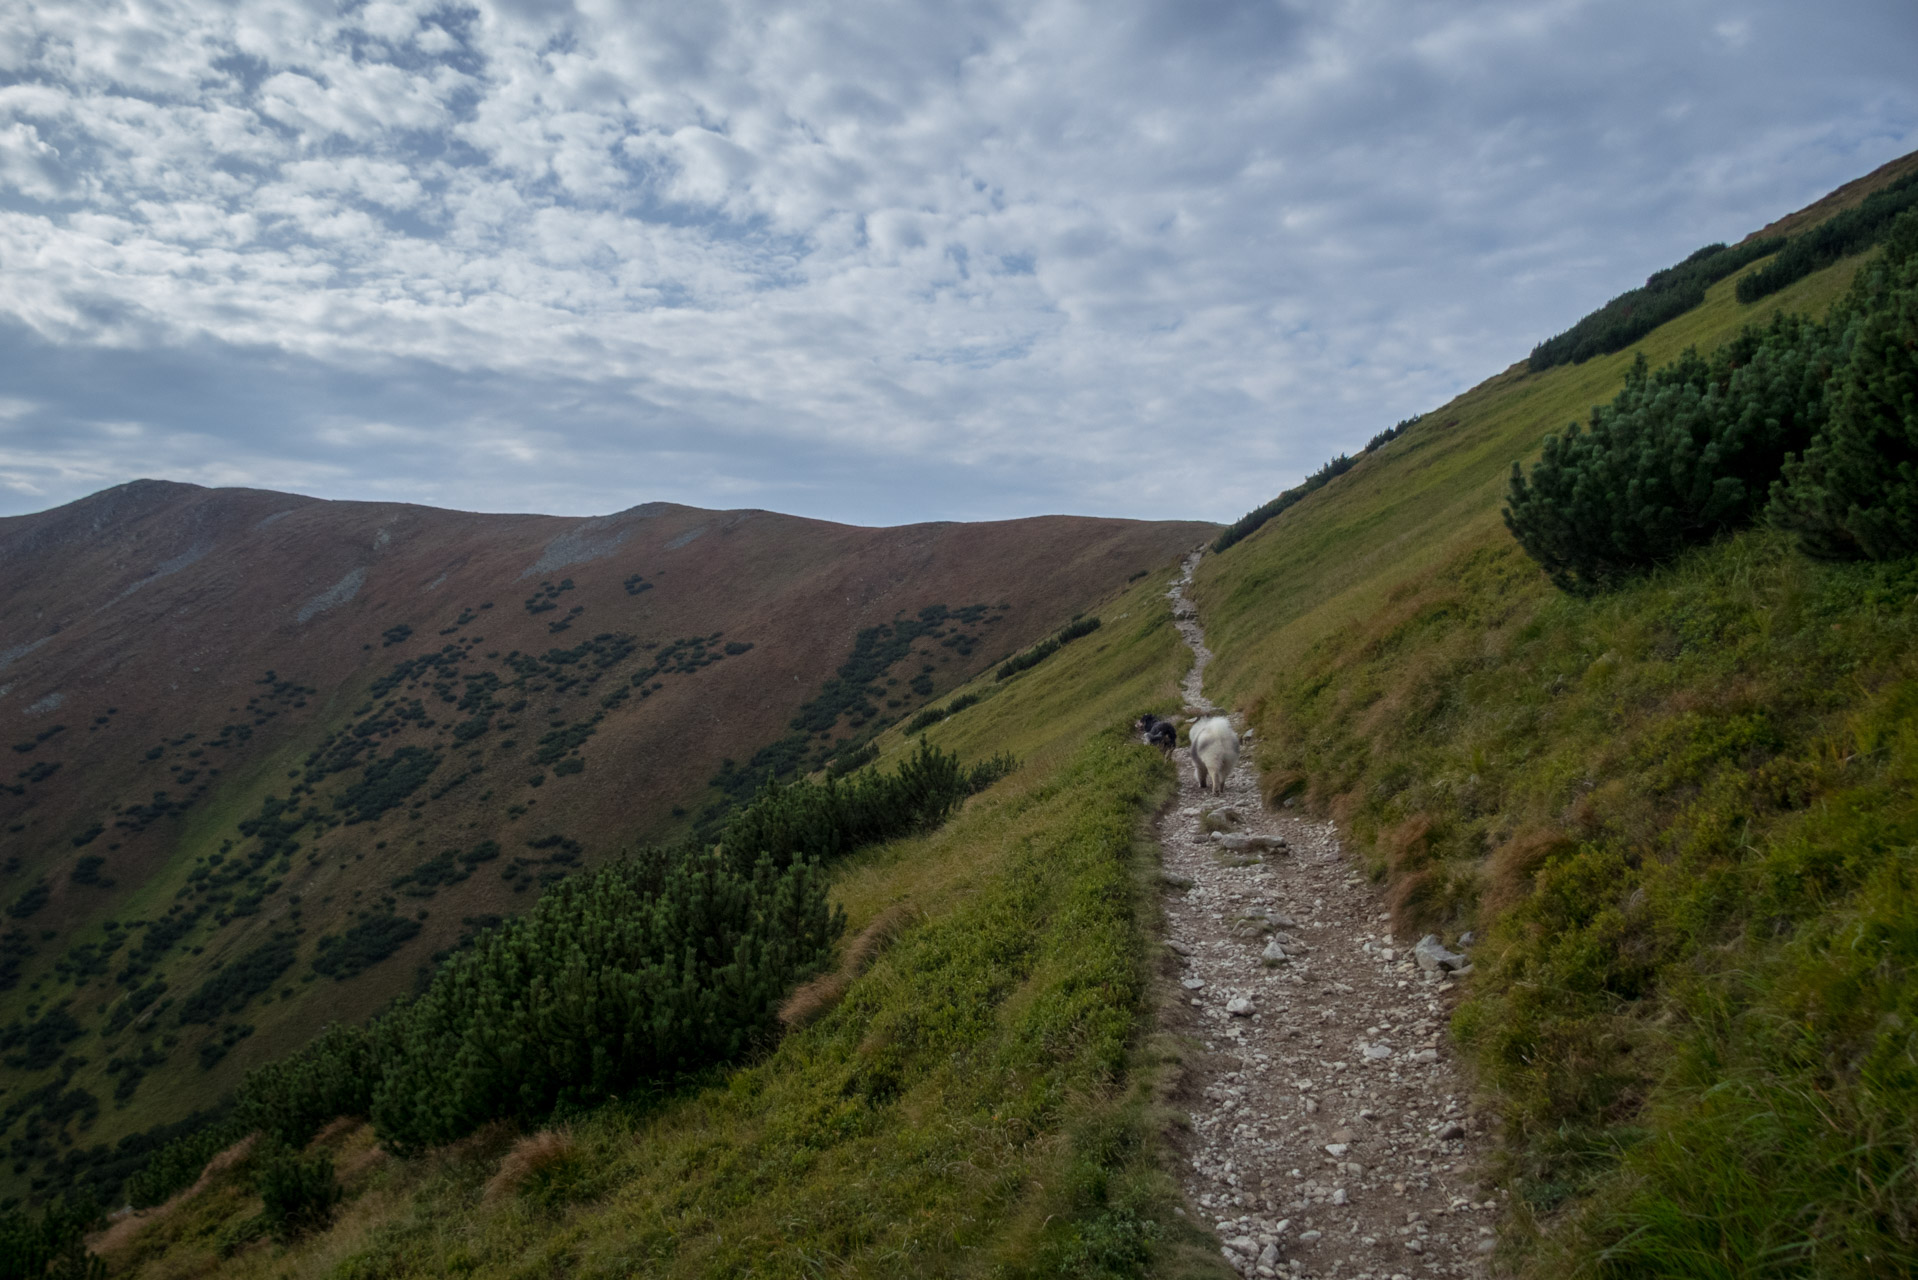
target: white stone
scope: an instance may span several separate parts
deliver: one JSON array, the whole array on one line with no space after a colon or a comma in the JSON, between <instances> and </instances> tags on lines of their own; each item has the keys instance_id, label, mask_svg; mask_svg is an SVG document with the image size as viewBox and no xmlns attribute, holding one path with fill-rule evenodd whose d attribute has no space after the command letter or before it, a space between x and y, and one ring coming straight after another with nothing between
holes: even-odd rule
<instances>
[{"instance_id":1,"label":"white stone","mask_svg":"<svg viewBox=\"0 0 1918 1280\"><path fill-rule=\"evenodd\" d=\"M1330 1143L1325 1146L1324 1150L1335 1158L1341 1158L1345 1155L1348 1148L1347 1144L1343 1143Z\"/></svg>"},{"instance_id":2,"label":"white stone","mask_svg":"<svg viewBox=\"0 0 1918 1280\"><path fill-rule=\"evenodd\" d=\"M1234 997L1226 1004L1226 1010L1229 1015L1243 1017L1250 1017L1255 1011L1255 1007L1250 999L1243 997Z\"/></svg>"},{"instance_id":3,"label":"white stone","mask_svg":"<svg viewBox=\"0 0 1918 1280\"><path fill-rule=\"evenodd\" d=\"M1288 956L1277 937L1269 941L1262 954L1262 961L1268 965L1275 965L1287 962Z\"/></svg>"},{"instance_id":4,"label":"white stone","mask_svg":"<svg viewBox=\"0 0 1918 1280\"><path fill-rule=\"evenodd\" d=\"M1204 980L1196 978L1187 978L1182 980L1182 984L1185 989L1196 991L1204 988L1205 984Z\"/></svg>"},{"instance_id":5,"label":"white stone","mask_svg":"<svg viewBox=\"0 0 1918 1280\"><path fill-rule=\"evenodd\" d=\"M1416 1063L1429 1063L1436 1062L1439 1056L1436 1050L1428 1048L1415 1052L1408 1057L1410 1061Z\"/></svg>"}]
</instances>

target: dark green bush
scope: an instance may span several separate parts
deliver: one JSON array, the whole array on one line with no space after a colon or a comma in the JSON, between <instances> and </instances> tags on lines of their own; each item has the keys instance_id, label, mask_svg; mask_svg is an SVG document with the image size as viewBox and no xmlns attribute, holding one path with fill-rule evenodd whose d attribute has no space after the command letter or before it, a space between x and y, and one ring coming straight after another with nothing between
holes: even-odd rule
<instances>
[{"instance_id":1,"label":"dark green bush","mask_svg":"<svg viewBox=\"0 0 1918 1280\"><path fill-rule=\"evenodd\" d=\"M456 1138L497 1117L542 1117L561 1105L585 1105L735 1057L772 1030L774 1008L791 984L815 970L844 921L826 902L826 879L814 863L796 863L778 871L768 856L743 876L720 854L691 850L651 850L552 888L527 915L483 935L444 964L423 996L388 1015L374 1032L385 1048L383 1068L373 1093L372 1114L383 1144L405 1152Z\"/></svg>"},{"instance_id":2,"label":"dark green bush","mask_svg":"<svg viewBox=\"0 0 1918 1280\"><path fill-rule=\"evenodd\" d=\"M200 1046L198 1053L198 1064L203 1071L210 1070L215 1066L239 1043L252 1035L254 1028L249 1024L228 1024L218 1035L210 1038Z\"/></svg>"},{"instance_id":3,"label":"dark green bush","mask_svg":"<svg viewBox=\"0 0 1918 1280\"><path fill-rule=\"evenodd\" d=\"M16 1020L0 1028L0 1052L5 1052L5 1064L19 1070L38 1071L51 1067L60 1061L66 1045L81 1037L84 1030L68 1011L66 1004L62 1003L30 1021Z\"/></svg>"},{"instance_id":4,"label":"dark green bush","mask_svg":"<svg viewBox=\"0 0 1918 1280\"><path fill-rule=\"evenodd\" d=\"M1801 458L1788 463L1773 495L1772 522L1798 533L1803 550L1820 557L1888 559L1918 554L1918 212L1900 217L1887 240L1885 262L1861 274L1845 306L1843 344L1849 357L1832 380L1829 422Z\"/></svg>"},{"instance_id":5,"label":"dark green bush","mask_svg":"<svg viewBox=\"0 0 1918 1280\"><path fill-rule=\"evenodd\" d=\"M104 1280L107 1274L106 1265L86 1250L85 1235L101 1222L98 1208L85 1200L73 1203L56 1201L37 1214L17 1207L0 1214L0 1280Z\"/></svg>"},{"instance_id":6,"label":"dark green bush","mask_svg":"<svg viewBox=\"0 0 1918 1280\"><path fill-rule=\"evenodd\" d=\"M1420 420L1416 415L1400 421L1390 428L1373 436L1361 452L1372 453L1402 435Z\"/></svg>"},{"instance_id":7,"label":"dark green bush","mask_svg":"<svg viewBox=\"0 0 1918 1280\"><path fill-rule=\"evenodd\" d=\"M1275 498L1248 513L1222 531L1212 544L1213 552L1222 552L1251 534L1263 525L1351 468L1356 461L1342 454L1330 460L1298 486L1283 492Z\"/></svg>"},{"instance_id":8,"label":"dark green bush","mask_svg":"<svg viewBox=\"0 0 1918 1280\"><path fill-rule=\"evenodd\" d=\"M1807 231L1791 238L1773 261L1738 282L1737 295L1739 302L1750 304L1846 257L1865 251L1884 239L1900 216L1918 207L1918 173L1914 173L1867 197L1860 205L1839 213Z\"/></svg>"},{"instance_id":9,"label":"dark green bush","mask_svg":"<svg viewBox=\"0 0 1918 1280\"><path fill-rule=\"evenodd\" d=\"M50 898L51 891L46 882L42 881L30 887L11 903L6 909L8 915L13 918L23 920L31 917L44 907Z\"/></svg>"},{"instance_id":10,"label":"dark green bush","mask_svg":"<svg viewBox=\"0 0 1918 1280\"><path fill-rule=\"evenodd\" d=\"M1098 617L1076 619L1056 633L1026 651L1007 660L998 669L994 677L1002 682L1039 664L1066 644L1098 629L1101 624Z\"/></svg>"},{"instance_id":11,"label":"dark green bush","mask_svg":"<svg viewBox=\"0 0 1918 1280\"><path fill-rule=\"evenodd\" d=\"M853 748L850 738L842 749L836 753L827 768L828 776L835 778L842 778L877 760L879 753L877 744L869 742Z\"/></svg>"},{"instance_id":12,"label":"dark green bush","mask_svg":"<svg viewBox=\"0 0 1918 1280\"><path fill-rule=\"evenodd\" d=\"M259 1157L260 1165L256 1188L263 1201L262 1218L265 1226L278 1241L285 1242L327 1226L342 1195L331 1158L323 1153L307 1157L290 1148L274 1145Z\"/></svg>"},{"instance_id":13,"label":"dark green bush","mask_svg":"<svg viewBox=\"0 0 1918 1280\"><path fill-rule=\"evenodd\" d=\"M1728 247L1722 243L1705 246L1674 266L1652 274L1644 286L1625 292L1579 320L1572 328L1536 346L1530 356L1529 369L1536 373L1565 363L1581 363L1593 357L1624 350L1653 329L1703 303L1707 287L1780 248L1786 241L1771 237Z\"/></svg>"},{"instance_id":14,"label":"dark green bush","mask_svg":"<svg viewBox=\"0 0 1918 1280\"><path fill-rule=\"evenodd\" d=\"M365 1116L370 1114L372 1085L378 1071L378 1055L373 1034L363 1028L332 1024L296 1053L250 1071L235 1096L233 1122L241 1132L261 1131L293 1147L303 1146L319 1129L338 1116Z\"/></svg>"},{"instance_id":15,"label":"dark green bush","mask_svg":"<svg viewBox=\"0 0 1918 1280\"><path fill-rule=\"evenodd\" d=\"M115 881L100 874L106 860L102 855L87 855L79 858L71 870L69 878L75 884L97 887L112 887Z\"/></svg>"},{"instance_id":16,"label":"dark green bush","mask_svg":"<svg viewBox=\"0 0 1918 1280\"><path fill-rule=\"evenodd\" d=\"M495 1118L538 1120L557 1108L590 1104L734 1059L774 1032L774 1009L793 984L819 969L844 919L828 902L822 861L859 846L938 825L966 795L1003 776L1014 763L1008 755L967 768L923 743L897 770L820 783L770 784L727 824L718 849L697 844L644 849L617 863L559 882L523 918L477 930L443 961L420 998L400 1004L365 1030L334 1026L300 1052L250 1073L238 1092L232 1116L208 1130L170 1144L128 1186L146 1204L190 1182L212 1152L257 1129L295 1147L337 1114L370 1114L383 1144L403 1152L454 1139ZM553 863L569 866L581 858L579 843L556 834L526 842ZM355 928L418 929L413 921L377 916ZM459 859L476 863L499 856L490 841ZM322 958L341 953L344 940L321 940Z\"/></svg>"},{"instance_id":17,"label":"dark green bush","mask_svg":"<svg viewBox=\"0 0 1918 1280\"><path fill-rule=\"evenodd\" d=\"M735 814L724 828L719 842L738 872L749 870L763 854L781 868L806 860L831 860L860 846L931 829L941 824L970 792L969 780L956 755L932 747L922 739L916 750L893 771L868 773L848 779L829 778L824 782L767 783L753 803Z\"/></svg>"},{"instance_id":18,"label":"dark green bush","mask_svg":"<svg viewBox=\"0 0 1918 1280\"><path fill-rule=\"evenodd\" d=\"M1788 454L1807 445L1824 418L1824 386L1833 358L1830 329L1794 316L1780 316L1765 330L1750 329L1706 361L1691 350L1672 364L1652 372L1642 355L1627 374L1625 387L1609 405L1594 407L1588 430L1574 423L1562 435L1547 437L1542 458L1527 477L1515 462L1504 515L1509 530L1562 590L1593 594L1721 534L1754 523Z\"/></svg>"},{"instance_id":19,"label":"dark green bush","mask_svg":"<svg viewBox=\"0 0 1918 1280\"><path fill-rule=\"evenodd\" d=\"M916 734L982 701L978 694L964 694L953 699L943 706L926 708L911 719L904 728L907 735Z\"/></svg>"},{"instance_id":20,"label":"dark green bush","mask_svg":"<svg viewBox=\"0 0 1918 1280\"><path fill-rule=\"evenodd\" d=\"M421 926L413 919L386 914L376 914L352 926L337 936L322 936L312 963L315 971L339 981L345 981L383 960L421 931Z\"/></svg>"},{"instance_id":21,"label":"dark green bush","mask_svg":"<svg viewBox=\"0 0 1918 1280\"><path fill-rule=\"evenodd\" d=\"M426 781L442 761L439 753L416 746L402 746L386 757L375 758L367 763L360 780L344 789L334 800L334 808L345 811L347 825L374 820L387 811L401 805Z\"/></svg>"},{"instance_id":22,"label":"dark green bush","mask_svg":"<svg viewBox=\"0 0 1918 1280\"><path fill-rule=\"evenodd\" d=\"M240 1012L254 997L267 991L293 963L297 944L292 934L280 934L222 967L203 981L200 987L180 1004L179 1019L184 1024L211 1024L223 1015Z\"/></svg>"},{"instance_id":23,"label":"dark green bush","mask_svg":"<svg viewBox=\"0 0 1918 1280\"><path fill-rule=\"evenodd\" d=\"M984 790L1016 769L1018 762L1011 753L1001 753L976 764L965 773L965 783L968 794L975 794Z\"/></svg>"},{"instance_id":24,"label":"dark green bush","mask_svg":"<svg viewBox=\"0 0 1918 1280\"><path fill-rule=\"evenodd\" d=\"M917 734L944 720L950 714L946 707L931 707L923 710L910 719L905 726L904 732L909 735Z\"/></svg>"}]
</instances>

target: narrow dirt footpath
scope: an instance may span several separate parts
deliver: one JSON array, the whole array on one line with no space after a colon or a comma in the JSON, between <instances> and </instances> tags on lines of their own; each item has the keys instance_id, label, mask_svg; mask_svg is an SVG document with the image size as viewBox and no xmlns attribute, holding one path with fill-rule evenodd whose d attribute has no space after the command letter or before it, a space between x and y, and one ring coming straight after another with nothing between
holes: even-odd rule
<instances>
[{"instance_id":1,"label":"narrow dirt footpath","mask_svg":"<svg viewBox=\"0 0 1918 1280\"><path fill-rule=\"evenodd\" d=\"M1177 750L1181 798L1159 822L1166 901L1168 965L1179 994L1164 1003L1164 1026L1193 1047L1183 1099L1193 1126L1182 1138L1184 1191L1217 1230L1225 1257L1245 1276L1341 1277L1481 1276L1499 1204L1479 1194L1471 1170L1486 1135L1469 1102L1442 1034L1457 990L1447 968L1462 957L1417 959L1413 947L1395 942L1379 892L1344 858L1334 826L1263 808L1253 758L1257 744L1247 740L1223 798L1199 790L1187 749ZM1197 660L1183 686L1189 714L1215 711L1201 691L1209 651L1185 590L1200 557L1194 554L1170 593L1176 619Z\"/></svg>"}]
</instances>

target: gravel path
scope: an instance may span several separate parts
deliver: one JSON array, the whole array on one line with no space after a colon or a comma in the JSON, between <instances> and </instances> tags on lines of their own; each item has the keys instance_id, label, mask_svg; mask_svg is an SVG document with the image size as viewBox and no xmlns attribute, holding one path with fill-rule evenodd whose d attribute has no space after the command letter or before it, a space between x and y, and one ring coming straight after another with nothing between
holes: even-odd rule
<instances>
[{"instance_id":1,"label":"gravel path","mask_svg":"<svg viewBox=\"0 0 1918 1280\"><path fill-rule=\"evenodd\" d=\"M1182 1137L1185 1194L1216 1228L1225 1257L1246 1276L1357 1277L1483 1276L1501 1201L1479 1190L1472 1168L1487 1135L1451 1057L1444 1030L1458 988L1444 964L1424 968L1411 946L1395 941L1380 894L1343 856L1335 827L1262 806L1249 740L1222 798L1198 790L1187 749L1179 749L1180 800L1160 821L1169 971L1179 985L1163 1006L1164 1026L1192 1046L1184 1099L1192 1126ZM1197 660L1184 685L1188 715L1215 710L1201 692L1209 652L1185 590L1199 557L1194 554L1171 593L1176 619Z\"/></svg>"}]
</instances>

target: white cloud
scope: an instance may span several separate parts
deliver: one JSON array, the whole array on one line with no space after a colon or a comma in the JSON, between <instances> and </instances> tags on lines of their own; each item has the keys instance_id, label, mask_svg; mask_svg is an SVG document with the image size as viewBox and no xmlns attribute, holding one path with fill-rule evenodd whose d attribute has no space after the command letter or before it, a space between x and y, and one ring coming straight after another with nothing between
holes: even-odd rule
<instances>
[{"instance_id":1,"label":"white cloud","mask_svg":"<svg viewBox=\"0 0 1918 1280\"><path fill-rule=\"evenodd\" d=\"M1440 6L1160 3L908 6L648 5L232 0L52 0L0 14L0 263L0 318L84 384L63 391L30 370L0 392L35 406L10 421L5 485L71 498L106 473L77 458L96 422L146 420L150 434L115 453L118 467L486 507L606 510L644 497L762 501L850 519L1007 514L1043 507L1234 517L1335 452L1487 375L1606 297L1709 239L1735 236L1918 143L1908 8L1883 0L1834 22L1794 6L1494 0ZM261 412L289 367L303 379L299 412Z\"/></svg>"},{"instance_id":2,"label":"white cloud","mask_svg":"<svg viewBox=\"0 0 1918 1280\"><path fill-rule=\"evenodd\" d=\"M42 139L33 125L17 121L0 129L0 187L39 200L54 201L63 195L68 185L61 172L59 151Z\"/></svg>"}]
</instances>

